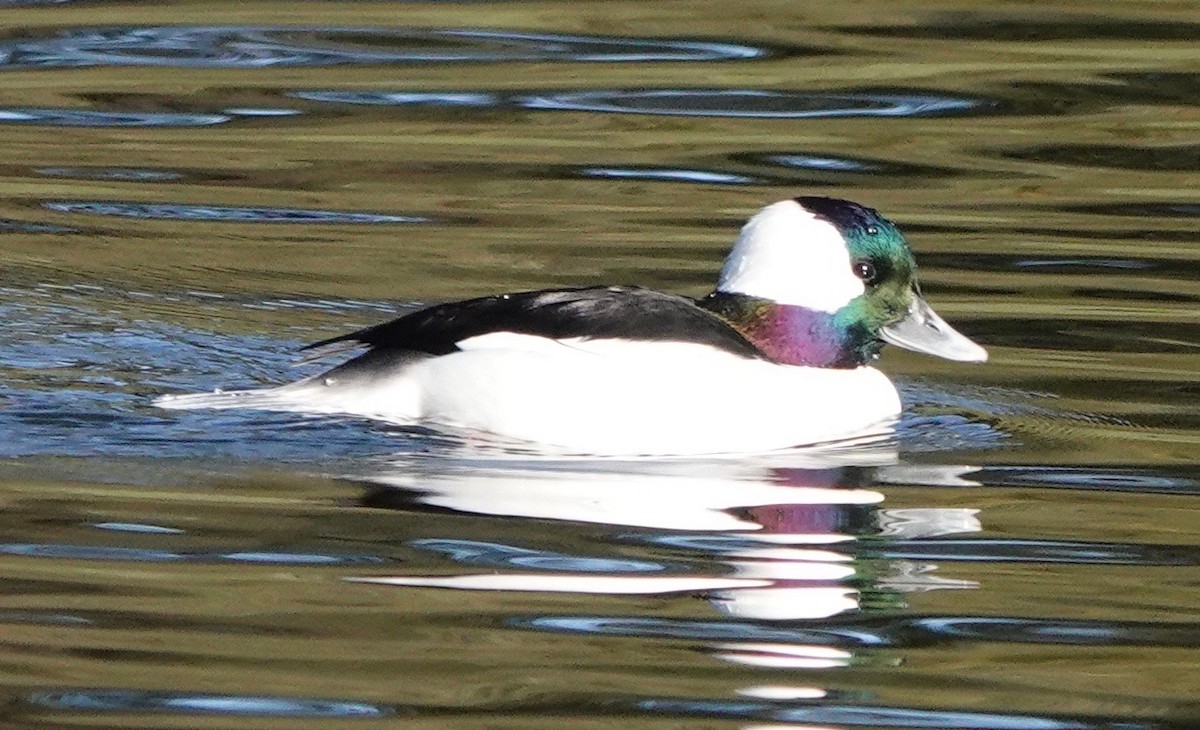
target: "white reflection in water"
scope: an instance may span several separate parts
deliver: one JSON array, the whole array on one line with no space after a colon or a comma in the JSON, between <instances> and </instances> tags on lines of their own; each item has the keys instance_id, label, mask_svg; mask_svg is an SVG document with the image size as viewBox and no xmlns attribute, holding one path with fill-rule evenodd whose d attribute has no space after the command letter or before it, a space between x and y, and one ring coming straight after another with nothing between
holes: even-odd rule
<instances>
[{"instance_id":1,"label":"white reflection in water","mask_svg":"<svg viewBox=\"0 0 1200 730\"><path fill-rule=\"evenodd\" d=\"M972 509L920 508L899 508L880 510L877 516L880 536L901 539L916 539L979 531L981 527L976 516L980 510Z\"/></svg>"},{"instance_id":2,"label":"white reflection in water","mask_svg":"<svg viewBox=\"0 0 1200 730\"><path fill-rule=\"evenodd\" d=\"M351 582L404 586L448 588L470 590L491 590L624 595L706 591L715 589L766 586L770 585L770 581L711 578L629 576L625 577L557 574L478 574L471 575L419 577L413 576L347 578Z\"/></svg>"},{"instance_id":3,"label":"white reflection in water","mask_svg":"<svg viewBox=\"0 0 1200 730\"><path fill-rule=\"evenodd\" d=\"M795 586L786 581L773 581L768 587L760 589L726 590L711 595L710 599L714 607L723 614L740 618L762 620L786 620L826 618L859 609L859 591L849 588L814 586Z\"/></svg>"},{"instance_id":4,"label":"white reflection in water","mask_svg":"<svg viewBox=\"0 0 1200 730\"><path fill-rule=\"evenodd\" d=\"M825 669L848 666L854 656L849 652L829 647L794 644L760 643L728 643L713 645L714 656L739 664L762 667L801 669Z\"/></svg>"},{"instance_id":5,"label":"white reflection in water","mask_svg":"<svg viewBox=\"0 0 1200 730\"><path fill-rule=\"evenodd\" d=\"M757 685L738 689L737 694L744 696L772 700L790 700L821 699L828 696L828 692L821 688L801 686L769 685Z\"/></svg>"},{"instance_id":6,"label":"white reflection in water","mask_svg":"<svg viewBox=\"0 0 1200 730\"><path fill-rule=\"evenodd\" d=\"M659 565L651 576L644 564L534 551L527 548L445 538L410 541L410 547L440 551L458 564L496 568L487 572L432 575L371 575L347 577L348 581L403 587L607 595L702 594L718 614L742 621L785 621L821 619L864 609L863 598L869 592L875 602L907 592L977 587L973 581L941 579L931 574L937 566L909 561L859 558L860 534L875 541L926 538L981 530L976 510L957 508L880 509L885 494L869 487L881 482L967 484L968 467L917 467L910 470L888 446L867 448L800 450L778 458L712 460L608 461L529 459L410 459L387 464L366 479L403 504L414 502L467 513L603 524L662 531L630 536L682 550L701 551L702 562ZM780 642L713 644L708 648L714 657L741 664L782 668L827 668L847 665L853 656L847 649Z\"/></svg>"},{"instance_id":7,"label":"white reflection in water","mask_svg":"<svg viewBox=\"0 0 1200 730\"><path fill-rule=\"evenodd\" d=\"M735 510L742 507L791 504L818 505L878 504L884 495L874 490L789 485L771 477L755 479L734 464L714 465L712 469L696 470L694 465L665 464L652 471L554 471L515 464L510 468L477 469L457 468L432 473L406 470L369 477L373 482L416 492L422 503L472 513L683 530L718 531L762 529L762 525L739 516Z\"/></svg>"}]
</instances>

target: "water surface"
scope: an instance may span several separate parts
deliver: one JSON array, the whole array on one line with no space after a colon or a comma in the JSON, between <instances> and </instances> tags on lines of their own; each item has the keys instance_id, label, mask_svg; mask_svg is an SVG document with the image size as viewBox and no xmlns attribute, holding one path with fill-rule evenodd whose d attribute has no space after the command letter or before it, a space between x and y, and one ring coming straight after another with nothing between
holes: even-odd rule
<instances>
[{"instance_id":1,"label":"water surface","mask_svg":"<svg viewBox=\"0 0 1200 730\"><path fill-rule=\"evenodd\" d=\"M1197 253L1195 13L1185 4L1098 3L948 8L915 2L794 7L788 3L554 6L535 3L197 3L169 6L85 1L7 3L0 35L0 502L7 518L0 542L0 639L5 727L713 727L1163 730L1195 727L1200 423L1200 257ZM930 302L993 355L987 366L965 366L889 350L880 364L900 384L906 410L890 442L747 458L620 461L549 458L475 445L425 429L283 414L158 411L149 402L162 393L275 383L317 370L295 359L298 347L432 302L508 290L618 282L705 294L742 219L765 203L801 194L845 196L882 210L909 234Z\"/></svg>"}]
</instances>

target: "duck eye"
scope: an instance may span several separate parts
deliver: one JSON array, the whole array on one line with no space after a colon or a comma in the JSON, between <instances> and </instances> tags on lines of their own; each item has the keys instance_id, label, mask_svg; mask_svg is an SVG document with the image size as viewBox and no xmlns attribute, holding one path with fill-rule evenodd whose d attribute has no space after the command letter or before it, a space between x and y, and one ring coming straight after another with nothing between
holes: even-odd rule
<instances>
[{"instance_id":1,"label":"duck eye","mask_svg":"<svg viewBox=\"0 0 1200 730\"><path fill-rule=\"evenodd\" d=\"M879 231L878 227L874 225L868 225L866 228L866 233L869 235L877 235Z\"/></svg>"},{"instance_id":2,"label":"duck eye","mask_svg":"<svg viewBox=\"0 0 1200 730\"><path fill-rule=\"evenodd\" d=\"M873 263L868 260L859 260L854 262L853 269L855 275L868 285L874 284L877 278L877 270Z\"/></svg>"}]
</instances>

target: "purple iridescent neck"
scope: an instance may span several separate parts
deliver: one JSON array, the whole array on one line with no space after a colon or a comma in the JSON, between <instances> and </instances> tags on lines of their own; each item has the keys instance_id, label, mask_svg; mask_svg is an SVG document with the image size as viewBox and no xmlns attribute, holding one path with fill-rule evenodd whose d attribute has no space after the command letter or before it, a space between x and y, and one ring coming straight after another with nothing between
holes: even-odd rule
<instances>
[{"instance_id":1,"label":"purple iridescent neck","mask_svg":"<svg viewBox=\"0 0 1200 730\"><path fill-rule=\"evenodd\" d=\"M698 301L699 305L725 320L772 361L783 364L830 368L851 368L860 366L875 358L879 348L874 339L855 327L846 327L840 323L837 313L830 313L738 294L715 292Z\"/></svg>"}]
</instances>

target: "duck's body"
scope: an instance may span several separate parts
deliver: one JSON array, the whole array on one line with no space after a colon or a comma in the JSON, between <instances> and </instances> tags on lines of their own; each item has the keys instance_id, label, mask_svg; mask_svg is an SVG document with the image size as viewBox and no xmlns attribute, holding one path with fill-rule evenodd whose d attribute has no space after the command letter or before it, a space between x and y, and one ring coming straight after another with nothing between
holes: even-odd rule
<instances>
[{"instance_id":1,"label":"duck's body","mask_svg":"<svg viewBox=\"0 0 1200 730\"><path fill-rule=\"evenodd\" d=\"M915 265L899 232L874 212L849 202L822 198L801 198L771 205L749 221L724 267L717 290L700 301L628 286L508 294L434 306L312 347L368 346L365 353L321 375L272 389L163 397L158 404L178 408L248 408L357 415L403 423L417 422L466 428L573 452L596 454L697 454L760 451L851 438L881 431L900 411L899 395L885 375L869 366L884 340L956 359L984 359L983 350L945 325L920 298L915 287Z\"/></svg>"}]
</instances>

